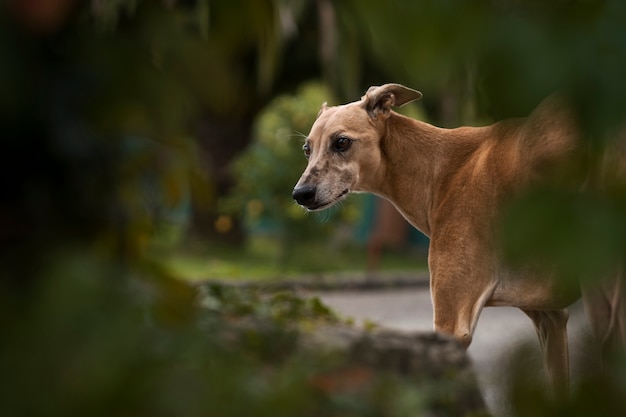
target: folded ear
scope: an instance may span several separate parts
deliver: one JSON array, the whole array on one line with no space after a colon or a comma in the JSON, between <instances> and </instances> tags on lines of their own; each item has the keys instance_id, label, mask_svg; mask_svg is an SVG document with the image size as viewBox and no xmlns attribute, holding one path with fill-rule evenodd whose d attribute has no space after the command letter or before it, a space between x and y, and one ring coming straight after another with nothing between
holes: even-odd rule
<instances>
[{"instance_id":1,"label":"folded ear","mask_svg":"<svg viewBox=\"0 0 626 417\"><path fill-rule=\"evenodd\" d=\"M399 84L392 83L379 86L374 86L370 87L362 98L364 107L372 119L376 119L380 115L387 117L390 113L392 106L400 107L412 101L422 98L422 93Z\"/></svg>"},{"instance_id":2,"label":"folded ear","mask_svg":"<svg viewBox=\"0 0 626 417\"><path fill-rule=\"evenodd\" d=\"M319 118L319 117L327 108L327 102L324 102L321 107L317 115L317 118Z\"/></svg>"}]
</instances>

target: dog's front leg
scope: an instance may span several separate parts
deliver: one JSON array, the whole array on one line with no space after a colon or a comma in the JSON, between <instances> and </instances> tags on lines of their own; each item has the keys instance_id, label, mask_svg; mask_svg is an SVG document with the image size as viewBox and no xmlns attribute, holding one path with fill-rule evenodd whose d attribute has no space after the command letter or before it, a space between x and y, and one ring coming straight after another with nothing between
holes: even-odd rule
<instances>
[{"instance_id":1,"label":"dog's front leg","mask_svg":"<svg viewBox=\"0 0 626 417\"><path fill-rule=\"evenodd\" d=\"M492 280L493 275L484 259L471 259L460 255L455 251L436 252L431 244L431 252L429 258L429 265L431 276L431 295L433 303L434 317L434 330L452 335L460 341L463 346L467 348L470 344L478 318L487 301L492 297L496 283Z\"/></svg>"}]
</instances>

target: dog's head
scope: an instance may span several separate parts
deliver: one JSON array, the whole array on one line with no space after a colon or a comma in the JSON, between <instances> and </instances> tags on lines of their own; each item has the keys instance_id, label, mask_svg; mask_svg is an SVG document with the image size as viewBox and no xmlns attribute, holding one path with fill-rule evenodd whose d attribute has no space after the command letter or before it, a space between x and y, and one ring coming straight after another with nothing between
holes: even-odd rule
<instances>
[{"instance_id":1,"label":"dog's head","mask_svg":"<svg viewBox=\"0 0 626 417\"><path fill-rule=\"evenodd\" d=\"M349 192L372 191L376 189L379 178L377 173L381 160L380 142L387 132L387 122L391 114L391 106L400 106L423 97L421 93L398 84L386 84L382 86L370 87L360 101L334 107L323 105L303 147L305 156L308 160L308 165L295 187L292 194L297 203L311 211L321 210L331 206L346 196Z\"/></svg>"}]
</instances>

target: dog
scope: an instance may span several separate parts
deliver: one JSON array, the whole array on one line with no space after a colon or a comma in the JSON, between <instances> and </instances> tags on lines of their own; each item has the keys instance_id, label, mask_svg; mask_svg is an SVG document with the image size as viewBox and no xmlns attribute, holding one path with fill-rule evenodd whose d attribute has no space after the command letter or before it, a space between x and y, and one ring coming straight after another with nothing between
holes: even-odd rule
<instances>
[{"instance_id":1,"label":"dog","mask_svg":"<svg viewBox=\"0 0 626 417\"><path fill-rule=\"evenodd\" d=\"M324 103L302 148L309 163L291 194L298 204L310 211L327 209L353 192L370 192L389 200L410 223L430 238L428 261L434 314L434 330L452 335L465 347L470 345L479 315L485 306L512 306L520 308L533 322L541 344L548 382L556 392L567 392L569 381L568 345L566 327L568 316L566 308L580 297L581 292L563 291L554 275L536 272L533 268L510 268L503 260L498 248L498 221L507 204L517 195L552 172L564 172L581 151L581 137L571 112L553 95L543 101L527 118L509 119L487 126L444 129L399 114L391 109L421 98L422 93L398 84L387 84L369 88L361 100L331 108ZM605 343L616 339L623 347L626 341L626 320L621 275L582 293L587 314L598 339ZM626 151L621 147L615 164L626 179Z\"/></svg>"}]
</instances>

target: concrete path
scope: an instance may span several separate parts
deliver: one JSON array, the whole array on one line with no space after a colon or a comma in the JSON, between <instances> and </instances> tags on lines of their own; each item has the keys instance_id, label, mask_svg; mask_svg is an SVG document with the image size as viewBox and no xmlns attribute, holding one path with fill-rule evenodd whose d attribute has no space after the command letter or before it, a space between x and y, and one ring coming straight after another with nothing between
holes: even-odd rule
<instances>
[{"instance_id":1,"label":"concrete path","mask_svg":"<svg viewBox=\"0 0 626 417\"><path fill-rule=\"evenodd\" d=\"M530 349L522 356L516 356L515 361L524 360L523 366L528 369L536 369L537 379L543 379L543 368L538 343L532 323L519 309L504 307L484 308L479 320L472 344L468 351L474 365L487 405L495 417L511 415L509 407L505 400L508 378L502 367L511 359L511 355L519 345L527 341ZM341 315L352 318L358 323L368 320L385 327L409 331L431 331L433 317L429 291L427 287L420 288L405 288L398 290L323 292L308 293L315 295ZM589 345L588 339L589 331L580 303L576 303L570 310L570 318L568 326L573 380L580 372L579 365L591 361L597 361Z\"/></svg>"}]
</instances>

